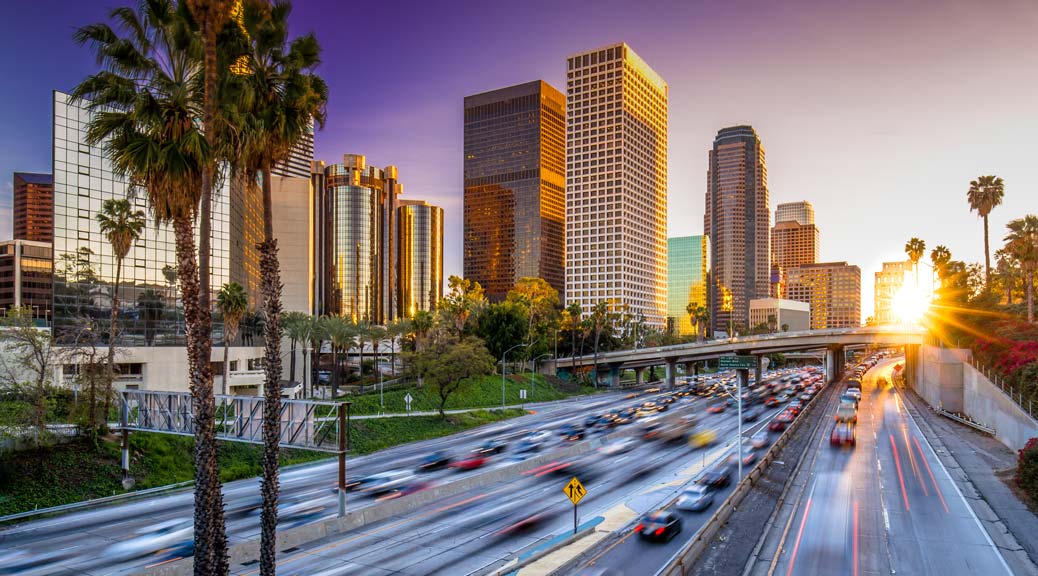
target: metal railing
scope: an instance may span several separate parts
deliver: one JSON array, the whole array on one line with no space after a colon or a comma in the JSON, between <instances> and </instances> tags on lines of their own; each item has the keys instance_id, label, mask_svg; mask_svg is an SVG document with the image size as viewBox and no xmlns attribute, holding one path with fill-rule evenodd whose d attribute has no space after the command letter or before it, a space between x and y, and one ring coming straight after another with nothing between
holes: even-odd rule
<instances>
[{"instance_id":1,"label":"metal railing","mask_svg":"<svg viewBox=\"0 0 1038 576\"><path fill-rule=\"evenodd\" d=\"M968 362L973 368L1001 390L1010 400L1024 411L1030 416L1038 421L1038 405L1036 405L1033 398L1025 398L1023 394L1023 386L1017 387L1011 383L1007 385L1004 378L996 371L976 361L975 357L971 354ZM1035 388L1038 389L1038 382L1035 382Z\"/></svg>"}]
</instances>

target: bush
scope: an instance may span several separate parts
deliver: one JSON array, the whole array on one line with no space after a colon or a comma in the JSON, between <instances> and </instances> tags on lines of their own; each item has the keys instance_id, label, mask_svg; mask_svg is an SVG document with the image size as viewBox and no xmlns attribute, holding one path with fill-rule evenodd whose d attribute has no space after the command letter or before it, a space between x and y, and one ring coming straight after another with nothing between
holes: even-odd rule
<instances>
[{"instance_id":1,"label":"bush","mask_svg":"<svg viewBox=\"0 0 1038 576\"><path fill-rule=\"evenodd\" d=\"M1018 463L1015 480L1017 484L1031 499L1033 503L1038 503L1038 438L1031 438L1019 452L1018 459Z\"/></svg>"}]
</instances>

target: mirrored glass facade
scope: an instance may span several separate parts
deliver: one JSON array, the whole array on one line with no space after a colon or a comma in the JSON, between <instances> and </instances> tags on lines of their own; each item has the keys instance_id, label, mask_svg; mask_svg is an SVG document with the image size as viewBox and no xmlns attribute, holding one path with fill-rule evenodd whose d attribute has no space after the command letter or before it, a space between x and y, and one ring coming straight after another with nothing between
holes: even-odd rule
<instances>
[{"instance_id":1,"label":"mirrored glass facade","mask_svg":"<svg viewBox=\"0 0 1038 576\"><path fill-rule=\"evenodd\" d=\"M56 338L66 341L74 337L80 318L89 317L107 329L111 309L116 264L112 248L101 232L96 217L105 199L129 198L134 208L145 211L147 218L145 230L123 263L119 291L119 346L182 346L185 342L184 319L177 275L174 235L171 227L155 224L143 192L132 194L126 182L114 174L101 146L89 146L84 139L90 113L84 103L72 102L66 93L54 92L53 108L54 224L54 282L53 325ZM230 273L233 249L249 242L243 235L247 216L227 186L214 194L211 252L211 285L214 298L221 285L232 279L244 283L241 273ZM242 325L240 341L248 345L262 346L259 322L251 315ZM218 314L214 314L214 345L222 345L223 328ZM236 223L231 217L232 213L241 215Z\"/></svg>"},{"instance_id":2,"label":"mirrored glass facade","mask_svg":"<svg viewBox=\"0 0 1038 576\"><path fill-rule=\"evenodd\" d=\"M443 266L443 209L420 201L403 201L398 210L399 234L399 269L398 274L400 290L399 299L402 316L410 318L418 311L433 311L442 294Z\"/></svg>"},{"instance_id":3,"label":"mirrored glass facade","mask_svg":"<svg viewBox=\"0 0 1038 576\"><path fill-rule=\"evenodd\" d=\"M707 284L710 272L709 241L705 235L669 238L667 251L668 257L668 304L667 308L668 326L672 327L673 333L680 335L694 335L696 331L686 310L689 304L707 307Z\"/></svg>"}]
</instances>

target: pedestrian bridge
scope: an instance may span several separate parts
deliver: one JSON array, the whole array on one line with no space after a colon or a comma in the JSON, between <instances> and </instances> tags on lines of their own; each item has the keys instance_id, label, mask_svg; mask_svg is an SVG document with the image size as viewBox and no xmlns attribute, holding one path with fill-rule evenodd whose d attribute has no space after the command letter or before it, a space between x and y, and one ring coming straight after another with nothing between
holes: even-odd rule
<instances>
[{"instance_id":1,"label":"pedestrian bridge","mask_svg":"<svg viewBox=\"0 0 1038 576\"><path fill-rule=\"evenodd\" d=\"M843 352L847 347L922 345L929 335L926 330L918 326L886 325L884 326L775 333L666 346L606 352L598 354L597 361L599 372L608 367L611 385L618 385L621 370L634 368L639 384L644 368L661 365L666 366L666 380L669 387L674 385L677 363L685 364L687 374L697 370L698 362L733 354L757 356L757 377L760 378L761 364L760 360L764 355L786 352L824 351L828 380L836 379L844 363ZM557 372L570 372L595 366L596 360L592 353L583 356L558 358L553 366Z\"/></svg>"}]
</instances>

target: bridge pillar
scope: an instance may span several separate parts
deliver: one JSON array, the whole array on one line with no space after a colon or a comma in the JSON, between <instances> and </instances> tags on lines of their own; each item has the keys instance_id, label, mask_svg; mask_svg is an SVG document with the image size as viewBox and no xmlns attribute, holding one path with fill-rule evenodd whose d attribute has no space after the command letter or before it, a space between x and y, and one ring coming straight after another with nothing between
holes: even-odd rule
<instances>
[{"instance_id":1,"label":"bridge pillar","mask_svg":"<svg viewBox=\"0 0 1038 576\"><path fill-rule=\"evenodd\" d=\"M692 361L688 361L684 363L684 376L691 376L699 371L696 368L696 362Z\"/></svg>"},{"instance_id":2,"label":"bridge pillar","mask_svg":"<svg viewBox=\"0 0 1038 576\"><path fill-rule=\"evenodd\" d=\"M755 379L755 386L760 385L763 376L762 355L758 354L759 355L755 355L755 367L754 371Z\"/></svg>"},{"instance_id":3,"label":"bridge pillar","mask_svg":"<svg viewBox=\"0 0 1038 576\"><path fill-rule=\"evenodd\" d=\"M644 375L645 367L637 367L633 369L635 372L636 386L642 386L644 383Z\"/></svg>"},{"instance_id":4,"label":"bridge pillar","mask_svg":"<svg viewBox=\"0 0 1038 576\"><path fill-rule=\"evenodd\" d=\"M671 390L676 387L676 377L677 359L665 359L666 365L665 389Z\"/></svg>"},{"instance_id":5,"label":"bridge pillar","mask_svg":"<svg viewBox=\"0 0 1038 576\"><path fill-rule=\"evenodd\" d=\"M832 348L827 348L825 354L825 359L824 363L827 383L831 383L838 380L842 373L845 360L844 351L842 347L836 347Z\"/></svg>"},{"instance_id":6,"label":"bridge pillar","mask_svg":"<svg viewBox=\"0 0 1038 576\"><path fill-rule=\"evenodd\" d=\"M621 368L622 364L609 364L609 387L611 388L618 389L620 386Z\"/></svg>"}]
</instances>

